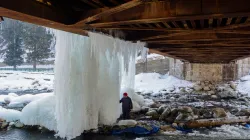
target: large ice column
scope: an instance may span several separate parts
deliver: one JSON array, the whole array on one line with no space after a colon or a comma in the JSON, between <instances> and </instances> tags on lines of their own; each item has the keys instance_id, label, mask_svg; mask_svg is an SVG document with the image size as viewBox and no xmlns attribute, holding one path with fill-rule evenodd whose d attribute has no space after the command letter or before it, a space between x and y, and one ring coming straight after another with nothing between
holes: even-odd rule
<instances>
[{"instance_id":1,"label":"large ice column","mask_svg":"<svg viewBox=\"0 0 250 140\"><path fill-rule=\"evenodd\" d=\"M56 115L58 135L70 139L80 135L85 130L96 128L98 124L104 124L108 125L113 124L120 115L119 102L120 97L119 95L121 87L121 81L127 76L126 80L134 80L135 64L135 56L143 47L145 43L133 43L95 33L89 33L89 37L85 37L69 33L59 31L55 33L57 38L56 51L55 84L56 106ZM134 82L130 83L129 87L133 87Z\"/></svg>"}]
</instances>

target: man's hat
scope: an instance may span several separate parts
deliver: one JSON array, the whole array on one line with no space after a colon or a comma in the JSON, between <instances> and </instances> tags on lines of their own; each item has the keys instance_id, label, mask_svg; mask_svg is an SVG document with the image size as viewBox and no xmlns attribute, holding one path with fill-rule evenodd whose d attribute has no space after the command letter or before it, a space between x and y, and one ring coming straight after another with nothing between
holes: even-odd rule
<instances>
[{"instance_id":1,"label":"man's hat","mask_svg":"<svg viewBox=\"0 0 250 140\"><path fill-rule=\"evenodd\" d=\"M125 92L124 94L123 92L123 96L127 96L129 95Z\"/></svg>"}]
</instances>

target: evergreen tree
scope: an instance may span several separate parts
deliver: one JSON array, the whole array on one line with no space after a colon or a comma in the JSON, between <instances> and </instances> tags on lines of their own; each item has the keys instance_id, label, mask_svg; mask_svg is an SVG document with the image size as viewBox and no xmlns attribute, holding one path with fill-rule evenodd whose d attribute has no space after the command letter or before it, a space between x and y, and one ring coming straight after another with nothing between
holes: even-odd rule
<instances>
[{"instance_id":1,"label":"evergreen tree","mask_svg":"<svg viewBox=\"0 0 250 140\"><path fill-rule=\"evenodd\" d=\"M21 21L7 20L3 27L1 31L1 37L5 40L6 44L5 54L4 63L6 63L6 64L14 67L15 70L17 66L22 64L23 62L23 60L22 55L24 54L23 47L23 37L22 39L23 31L23 23L19 22Z\"/></svg>"},{"instance_id":2,"label":"evergreen tree","mask_svg":"<svg viewBox=\"0 0 250 140\"><path fill-rule=\"evenodd\" d=\"M33 63L33 69L36 70L36 66L38 63L42 63L48 58L52 56L53 56L53 54L51 50L52 47L54 47L55 38L53 33L49 32L46 28L40 26L29 24L28 24L25 29L25 37L24 41L26 49L27 57L27 62L29 62Z\"/></svg>"}]
</instances>

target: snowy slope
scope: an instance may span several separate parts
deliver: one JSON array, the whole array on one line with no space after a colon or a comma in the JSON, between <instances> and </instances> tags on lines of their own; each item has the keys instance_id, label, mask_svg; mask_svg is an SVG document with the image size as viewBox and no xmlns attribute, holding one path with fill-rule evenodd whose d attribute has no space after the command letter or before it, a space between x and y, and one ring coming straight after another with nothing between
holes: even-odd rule
<instances>
[{"instance_id":1,"label":"snowy slope","mask_svg":"<svg viewBox=\"0 0 250 140\"><path fill-rule=\"evenodd\" d=\"M250 95L250 75L247 75L245 76L241 78L240 77L240 81L237 87L237 90L242 93L244 94L248 94L249 97Z\"/></svg>"},{"instance_id":2,"label":"snowy slope","mask_svg":"<svg viewBox=\"0 0 250 140\"><path fill-rule=\"evenodd\" d=\"M48 90L52 90L53 88L54 75L50 73L38 73L26 72L8 71L0 71L0 90L9 90L7 91L16 90L25 90L34 89L41 90L45 89Z\"/></svg>"},{"instance_id":3,"label":"snowy slope","mask_svg":"<svg viewBox=\"0 0 250 140\"><path fill-rule=\"evenodd\" d=\"M142 73L135 76L135 90L136 92L140 92L143 94L153 94L151 95L157 94L161 91L164 90L169 91L167 90L172 90L175 88L182 87L186 87L193 86L193 84L191 82L183 80L181 80L173 76L165 75L161 75L158 73Z\"/></svg>"}]
</instances>

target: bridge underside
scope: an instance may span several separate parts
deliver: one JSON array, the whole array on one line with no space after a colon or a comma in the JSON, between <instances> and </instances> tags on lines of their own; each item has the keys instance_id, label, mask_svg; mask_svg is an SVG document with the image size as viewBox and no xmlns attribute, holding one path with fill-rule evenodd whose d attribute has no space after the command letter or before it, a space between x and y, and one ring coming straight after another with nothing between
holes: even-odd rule
<instances>
[{"instance_id":1,"label":"bridge underside","mask_svg":"<svg viewBox=\"0 0 250 140\"><path fill-rule=\"evenodd\" d=\"M250 57L250 7L249 0L158 0L2 0L0 3L0 16L7 17L19 20L54 28L83 35L87 35L89 31L97 31L120 37L126 40L135 41L140 40L148 43L151 52L153 52L176 58L193 63L229 63L242 58Z\"/></svg>"}]
</instances>

